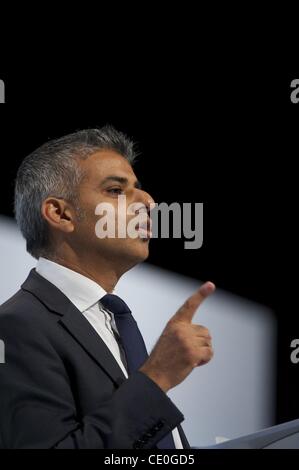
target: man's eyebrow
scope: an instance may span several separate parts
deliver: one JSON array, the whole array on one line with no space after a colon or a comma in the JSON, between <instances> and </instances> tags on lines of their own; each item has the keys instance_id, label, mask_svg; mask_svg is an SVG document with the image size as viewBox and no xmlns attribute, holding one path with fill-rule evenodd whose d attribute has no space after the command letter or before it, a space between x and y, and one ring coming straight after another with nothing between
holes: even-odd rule
<instances>
[{"instance_id":1,"label":"man's eyebrow","mask_svg":"<svg viewBox=\"0 0 299 470\"><path fill-rule=\"evenodd\" d=\"M102 181L101 186L102 186L108 182L116 181L117 182L124 185L128 185L129 184L129 180L127 178L118 176L116 175L111 175L109 176L108 176ZM138 180L136 180L134 184L134 187L138 189L141 189L142 186L140 181Z\"/></svg>"}]
</instances>

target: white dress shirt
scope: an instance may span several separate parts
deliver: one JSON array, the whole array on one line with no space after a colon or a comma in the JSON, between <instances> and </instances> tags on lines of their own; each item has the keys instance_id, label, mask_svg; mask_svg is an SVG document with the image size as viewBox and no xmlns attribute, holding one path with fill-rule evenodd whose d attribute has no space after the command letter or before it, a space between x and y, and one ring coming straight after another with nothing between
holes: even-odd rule
<instances>
[{"instance_id":1,"label":"white dress shirt","mask_svg":"<svg viewBox=\"0 0 299 470\"><path fill-rule=\"evenodd\" d=\"M114 357L127 379L128 373L121 359L121 355L117 341L114 336L113 329L117 330L113 313L106 310L100 305L100 299L108 293L98 284L94 281L81 274L52 261L40 257L36 266L36 270L39 274L57 287L75 306L80 311L93 327L104 342ZM183 449L182 443L177 428L172 431L176 449Z\"/></svg>"}]
</instances>

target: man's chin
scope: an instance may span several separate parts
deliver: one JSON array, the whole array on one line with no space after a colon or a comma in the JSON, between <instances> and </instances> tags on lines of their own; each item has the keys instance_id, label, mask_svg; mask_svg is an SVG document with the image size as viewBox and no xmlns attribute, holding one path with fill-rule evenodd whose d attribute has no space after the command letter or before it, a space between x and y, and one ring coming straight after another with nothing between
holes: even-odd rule
<instances>
[{"instance_id":1,"label":"man's chin","mask_svg":"<svg viewBox=\"0 0 299 470\"><path fill-rule=\"evenodd\" d=\"M135 238L137 239L128 239L124 240L120 245L118 242L117 246L113 244L109 244L109 249L107 245L103 251L103 245L99 250L99 254L102 258L104 251L105 253L105 258L109 261L109 257L113 263L119 263L120 266L125 267L127 271L132 268L136 265L144 261L148 258L149 254L149 239Z\"/></svg>"},{"instance_id":2,"label":"man's chin","mask_svg":"<svg viewBox=\"0 0 299 470\"><path fill-rule=\"evenodd\" d=\"M148 258L149 254L149 240L147 239L143 239L139 238L134 240L134 246L131 247L130 252L135 259L136 257L136 263L139 263L146 260Z\"/></svg>"}]
</instances>

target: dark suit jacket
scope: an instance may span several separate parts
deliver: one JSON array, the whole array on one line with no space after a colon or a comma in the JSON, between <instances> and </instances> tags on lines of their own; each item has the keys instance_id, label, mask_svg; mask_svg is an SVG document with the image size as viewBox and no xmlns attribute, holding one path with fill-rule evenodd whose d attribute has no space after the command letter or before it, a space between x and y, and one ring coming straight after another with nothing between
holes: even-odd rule
<instances>
[{"instance_id":1,"label":"dark suit jacket","mask_svg":"<svg viewBox=\"0 0 299 470\"><path fill-rule=\"evenodd\" d=\"M155 448L155 444L168 432L178 426L183 446L190 447L179 423L185 418L162 390L142 372L136 372L126 379L110 351L86 319L60 290L41 276L33 269L19 291L0 307L0 338L5 342L5 364L0 364L0 444L4 448L82 448L107 449L128 448Z\"/></svg>"}]
</instances>

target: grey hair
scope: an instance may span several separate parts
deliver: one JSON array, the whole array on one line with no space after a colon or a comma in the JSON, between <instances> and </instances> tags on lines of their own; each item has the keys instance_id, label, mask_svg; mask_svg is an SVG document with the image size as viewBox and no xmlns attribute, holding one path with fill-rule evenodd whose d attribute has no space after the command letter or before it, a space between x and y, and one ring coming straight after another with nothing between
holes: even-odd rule
<instances>
[{"instance_id":1,"label":"grey hair","mask_svg":"<svg viewBox=\"0 0 299 470\"><path fill-rule=\"evenodd\" d=\"M51 249L49 227L41 212L42 202L49 196L62 198L77 205L78 187L85 174L77 163L77 159L84 159L99 150L113 150L125 157L132 166L137 156L134 142L127 136L108 124L101 128L81 130L54 140L48 141L25 158L18 169L15 185L14 212L19 227L26 241L27 251L37 259L41 256L50 257Z\"/></svg>"}]
</instances>

